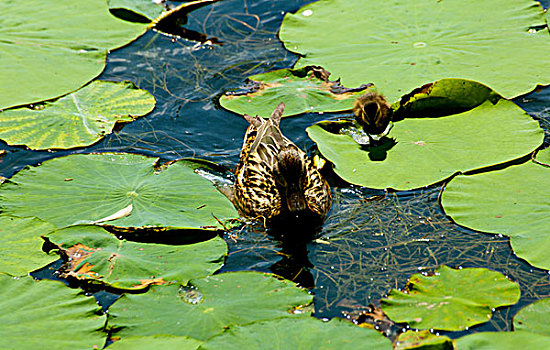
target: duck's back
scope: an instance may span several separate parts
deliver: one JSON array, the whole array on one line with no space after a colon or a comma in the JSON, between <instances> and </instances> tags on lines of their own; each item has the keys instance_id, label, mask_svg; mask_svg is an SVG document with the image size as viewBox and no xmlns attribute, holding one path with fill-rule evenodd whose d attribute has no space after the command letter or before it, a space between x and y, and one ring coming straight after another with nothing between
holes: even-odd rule
<instances>
[{"instance_id":1,"label":"duck's back","mask_svg":"<svg viewBox=\"0 0 550 350\"><path fill-rule=\"evenodd\" d=\"M293 159L300 164L298 168L304 169L300 178L300 191L307 205L307 209L322 219L326 214L331 204L330 187L304 152L282 134L278 126L282 112L281 104L267 121L257 117L244 116L251 123L246 132L240 157L240 161L236 171L236 179L234 195L234 204L243 215L250 217L261 217L268 219L278 216L288 210L284 192L287 188L281 187L280 170L281 154L291 154ZM291 176L290 181L298 181L295 176Z\"/></svg>"},{"instance_id":2,"label":"duck's back","mask_svg":"<svg viewBox=\"0 0 550 350\"><path fill-rule=\"evenodd\" d=\"M270 218L280 214L281 210L281 197L273 176L273 170L277 160L277 155L281 147L281 143L291 142L283 136L278 127L272 124L270 120L266 121L262 120L262 124L258 127L251 123L246 133L240 157L240 161L236 171L235 200L235 204L238 210L244 215L251 217L259 217Z\"/></svg>"}]
</instances>

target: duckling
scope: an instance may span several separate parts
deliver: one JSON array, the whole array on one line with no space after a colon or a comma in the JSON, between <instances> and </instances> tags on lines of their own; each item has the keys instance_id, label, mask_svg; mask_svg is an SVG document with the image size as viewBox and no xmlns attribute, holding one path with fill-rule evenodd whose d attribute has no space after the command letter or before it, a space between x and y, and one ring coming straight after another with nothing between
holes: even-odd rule
<instances>
[{"instance_id":1,"label":"duckling","mask_svg":"<svg viewBox=\"0 0 550 350\"><path fill-rule=\"evenodd\" d=\"M371 140L377 141L386 135L387 135L391 128L392 112L391 105L386 101L385 97L375 92L367 92L367 93L357 98L352 109L356 121L368 135Z\"/></svg>"},{"instance_id":2,"label":"duckling","mask_svg":"<svg viewBox=\"0 0 550 350\"><path fill-rule=\"evenodd\" d=\"M265 120L259 117L243 116L250 124L246 132L238 166L236 172L233 202L242 215L253 218L261 218L265 220L306 217L320 223L326 215L331 205L330 187L306 154L291 141L283 135L279 128L279 124L284 110L284 103L280 103L276 108L269 119Z\"/></svg>"}]
</instances>

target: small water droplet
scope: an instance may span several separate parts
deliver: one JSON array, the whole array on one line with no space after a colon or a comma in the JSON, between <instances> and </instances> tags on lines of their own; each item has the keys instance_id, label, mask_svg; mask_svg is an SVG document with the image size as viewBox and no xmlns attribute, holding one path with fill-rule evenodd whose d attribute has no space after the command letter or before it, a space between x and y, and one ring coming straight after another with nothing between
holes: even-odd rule
<instances>
[{"instance_id":1,"label":"small water droplet","mask_svg":"<svg viewBox=\"0 0 550 350\"><path fill-rule=\"evenodd\" d=\"M194 305L199 303L203 301L203 296L197 288L193 286L180 286L179 291L178 289L178 294L183 301Z\"/></svg>"}]
</instances>

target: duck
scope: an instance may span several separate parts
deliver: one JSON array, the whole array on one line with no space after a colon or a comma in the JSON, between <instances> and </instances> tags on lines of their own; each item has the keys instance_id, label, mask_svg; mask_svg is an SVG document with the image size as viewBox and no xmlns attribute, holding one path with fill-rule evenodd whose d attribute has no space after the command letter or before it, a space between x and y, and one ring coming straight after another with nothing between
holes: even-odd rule
<instances>
[{"instance_id":1,"label":"duck","mask_svg":"<svg viewBox=\"0 0 550 350\"><path fill-rule=\"evenodd\" d=\"M245 114L244 118L249 122L245 135L238 165L235 172L235 182L233 190L233 199L236 209L245 217L256 219L261 218L264 222L283 221L287 219L304 219L308 222L322 223L331 205L331 193L329 185L307 154L281 133L279 126L284 110L284 103L280 103L267 120L257 116L253 117Z\"/></svg>"},{"instance_id":2,"label":"duck","mask_svg":"<svg viewBox=\"0 0 550 350\"><path fill-rule=\"evenodd\" d=\"M388 134L392 126L392 117L393 111L390 104L387 101L384 96L374 91L369 91L355 100L352 111L355 117L356 122L368 136L370 140L377 141Z\"/></svg>"}]
</instances>

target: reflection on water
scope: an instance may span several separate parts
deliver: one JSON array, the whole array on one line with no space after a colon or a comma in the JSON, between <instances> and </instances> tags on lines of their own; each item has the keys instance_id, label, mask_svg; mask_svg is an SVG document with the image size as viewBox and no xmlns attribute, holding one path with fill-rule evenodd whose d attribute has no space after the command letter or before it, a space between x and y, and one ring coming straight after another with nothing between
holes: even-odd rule
<instances>
[{"instance_id":1,"label":"reflection on water","mask_svg":"<svg viewBox=\"0 0 550 350\"><path fill-rule=\"evenodd\" d=\"M333 187L334 203L325 223L315 232L284 229L267 230L258 224L248 224L227 234L225 238L229 245L229 255L222 271L247 270L274 272L311 289L315 295L316 315L322 317L341 316L341 312L364 309L371 303L375 304L393 288L403 288L409 276L414 273L430 271L443 263L453 267L485 267L502 272L521 285L522 299L517 306L499 309L488 324L478 326L475 330L510 330L511 318L519 307L540 298L550 296L550 277L547 272L530 267L511 252L507 238L473 232L453 224L443 213L438 202L439 186L404 192L388 193L344 185L330 177ZM242 118L221 108L216 100L223 92L239 87L247 76L292 66L298 57L284 49L276 35L285 11L294 11L310 1L300 0L273 1L267 0L226 0L193 12L189 17L186 28L222 40L224 45L211 45L183 40L173 42L171 38L151 31L133 43L109 55L107 68L100 78L108 80L130 80L154 94L158 104L151 114L135 121L91 147L70 151L36 152L0 144L8 153L0 158L0 176L9 176L26 165L39 163L51 158L73 153L104 152L133 152L170 160L185 157L197 157L207 159L231 168L236 166L247 122ZM307 126L321 120L350 116L346 114L307 114L283 120L281 124L284 133L300 147L311 152L315 146L304 131ZM538 120L545 130L546 144L550 144L550 88L545 88L514 100ZM375 159L383 159L392 140L387 140L380 149L370 152ZM107 304L108 294L100 294Z\"/></svg>"}]
</instances>

